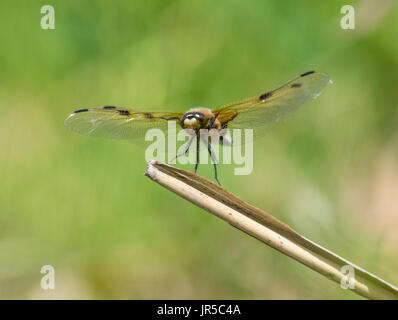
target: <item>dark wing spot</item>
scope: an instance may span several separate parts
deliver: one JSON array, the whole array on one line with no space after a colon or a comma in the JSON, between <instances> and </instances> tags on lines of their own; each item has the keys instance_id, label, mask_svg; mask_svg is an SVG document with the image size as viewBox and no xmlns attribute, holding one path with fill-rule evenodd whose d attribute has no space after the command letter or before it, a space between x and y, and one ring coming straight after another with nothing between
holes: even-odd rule
<instances>
[{"instance_id":1,"label":"dark wing spot","mask_svg":"<svg viewBox=\"0 0 398 320\"><path fill-rule=\"evenodd\" d=\"M107 109L111 110L112 109L116 109L116 107L114 106L104 106L103 109Z\"/></svg>"},{"instance_id":2,"label":"dark wing spot","mask_svg":"<svg viewBox=\"0 0 398 320\"><path fill-rule=\"evenodd\" d=\"M300 83L293 83L291 86L291 88L298 88L302 86L302 84Z\"/></svg>"},{"instance_id":3,"label":"dark wing spot","mask_svg":"<svg viewBox=\"0 0 398 320\"><path fill-rule=\"evenodd\" d=\"M234 118L238 116L238 113L236 113L233 115L227 120L222 123L221 124L222 129L226 129L228 127L228 123L232 121L233 119L234 121Z\"/></svg>"},{"instance_id":4,"label":"dark wing spot","mask_svg":"<svg viewBox=\"0 0 398 320\"><path fill-rule=\"evenodd\" d=\"M153 117L154 116L150 113L145 113L144 115L146 119L152 119Z\"/></svg>"},{"instance_id":5,"label":"dark wing spot","mask_svg":"<svg viewBox=\"0 0 398 320\"><path fill-rule=\"evenodd\" d=\"M88 110L87 108L83 108L85 109L80 109L73 112L76 113L77 113L89 111Z\"/></svg>"},{"instance_id":6,"label":"dark wing spot","mask_svg":"<svg viewBox=\"0 0 398 320\"><path fill-rule=\"evenodd\" d=\"M118 110L120 115L126 115L126 116L130 115L130 112L127 110Z\"/></svg>"},{"instance_id":7,"label":"dark wing spot","mask_svg":"<svg viewBox=\"0 0 398 320\"><path fill-rule=\"evenodd\" d=\"M316 71L309 71L307 72L306 72L300 75L302 77L306 76L315 72Z\"/></svg>"},{"instance_id":8,"label":"dark wing spot","mask_svg":"<svg viewBox=\"0 0 398 320\"><path fill-rule=\"evenodd\" d=\"M260 95L259 99L262 101L266 100L268 98L272 95L272 92L267 92L267 93Z\"/></svg>"}]
</instances>

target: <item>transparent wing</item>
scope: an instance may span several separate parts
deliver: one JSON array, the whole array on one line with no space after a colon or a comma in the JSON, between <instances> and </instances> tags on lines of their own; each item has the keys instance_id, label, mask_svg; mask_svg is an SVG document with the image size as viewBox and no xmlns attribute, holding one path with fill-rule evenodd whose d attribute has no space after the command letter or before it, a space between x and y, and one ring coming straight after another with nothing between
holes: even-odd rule
<instances>
[{"instance_id":1,"label":"transparent wing","mask_svg":"<svg viewBox=\"0 0 398 320\"><path fill-rule=\"evenodd\" d=\"M216 116L218 113L218 119L224 128L233 129L254 129L254 137L262 136L278 124L287 119L290 114L306 102L319 96L321 92L330 81L329 77L326 73L309 71L289 81L280 87L261 95L238 102L234 104L218 108L212 111Z\"/></svg>"},{"instance_id":2,"label":"transparent wing","mask_svg":"<svg viewBox=\"0 0 398 320\"><path fill-rule=\"evenodd\" d=\"M118 139L131 140L135 143L139 140L143 140L148 129L157 128L162 130L167 134L168 125L170 121L175 122L178 130L178 119L184 114L173 112L144 112L132 110L128 110L110 106L100 108L81 109L77 110L71 114L65 119L64 123L67 128L78 133L90 136Z\"/></svg>"}]
</instances>

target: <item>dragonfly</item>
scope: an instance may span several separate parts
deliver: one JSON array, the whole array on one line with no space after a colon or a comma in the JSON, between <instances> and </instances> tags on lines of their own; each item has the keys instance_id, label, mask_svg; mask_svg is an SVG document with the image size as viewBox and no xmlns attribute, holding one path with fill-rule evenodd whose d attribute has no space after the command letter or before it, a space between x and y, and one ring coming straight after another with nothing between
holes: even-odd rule
<instances>
[{"instance_id":1,"label":"dragonfly","mask_svg":"<svg viewBox=\"0 0 398 320\"><path fill-rule=\"evenodd\" d=\"M197 172L199 161L199 147L201 141L206 144L214 167L214 178L220 186L217 174L217 162L210 144L208 138L200 135L202 129L212 130L219 134L219 141L224 145L234 145L226 130L237 129L254 129L255 137L262 136L277 124L283 122L291 114L306 102L319 96L321 92L331 80L325 72L309 71L299 75L277 88L244 100L211 109L200 107L193 108L185 112L177 112L141 111L113 106L106 106L99 108L84 108L76 110L65 119L64 123L67 128L79 133L90 136L134 141L144 138L147 130L157 128L167 131L169 121L174 121L180 129L196 133L189 140L182 153L174 158L184 155L196 139L196 160L194 172Z\"/></svg>"}]
</instances>

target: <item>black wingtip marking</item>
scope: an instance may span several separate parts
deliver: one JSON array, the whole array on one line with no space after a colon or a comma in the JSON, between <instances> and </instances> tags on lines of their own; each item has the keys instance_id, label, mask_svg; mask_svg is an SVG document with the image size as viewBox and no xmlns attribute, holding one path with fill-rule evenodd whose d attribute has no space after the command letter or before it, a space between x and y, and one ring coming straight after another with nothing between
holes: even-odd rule
<instances>
[{"instance_id":1,"label":"black wingtip marking","mask_svg":"<svg viewBox=\"0 0 398 320\"><path fill-rule=\"evenodd\" d=\"M87 110L89 109L85 108L83 109L79 109L74 111L74 113L77 113L89 111Z\"/></svg>"},{"instance_id":2,"label":"black wingtip marking","mask_svg":"<svg viewBox=\"0 0 398 320\"><path fill-rule=\"evenodd\" d=\"M118 110L120 115L126 115L126 116L130 115L130 112L127 110Z\"/></svg>"},{"instance_id":3,"label":"black wingtip marking","mask_svg":"<svg viewBox=\"0 0 398 320\"><path fill-rule=\"evenodd\" d=\"M291 86L291 88L298 88L302 86L302 84L300 83L293 83Z\"/></svg>"},{"instance_id":4,"label":"black wingtip marking","mask_svg":"<svg viewBox=\"0 0 398 320\"><path fill-rule=\"evenodd\" d=\"M311 70L313 71L309 71L301 74L300 76L303 77L313 73L315 73L315 71Z\"/></svg>"},{"instance_id":5,"label":"black wingtip marking","mask_svg":"<svg viewBox=\"0 0 398 320\"><path fill-rule=\"evenodd\" d=\"M116 109L116 107L114 106L104 106L103 109L109 110Z\"/></svg>"},{"instance_id":6,"label":"black wingtip marking","mask_svg":"<svg viewBox=\"0 0 398 320\"><path fill-rule=\"evenodd\" d=\"M261 95L260 95L259 99L262 101L266 100L268 98L272 95L272 92L269 92L265 93Z\"/></svg>"}]
</instances>

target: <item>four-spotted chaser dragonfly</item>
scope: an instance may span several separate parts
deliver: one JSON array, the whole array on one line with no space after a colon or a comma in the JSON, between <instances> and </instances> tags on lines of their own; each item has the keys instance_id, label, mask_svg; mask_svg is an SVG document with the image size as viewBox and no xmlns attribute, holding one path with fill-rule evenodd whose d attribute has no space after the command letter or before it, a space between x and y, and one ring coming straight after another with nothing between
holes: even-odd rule
<instances>
[{"instance_id":1,"label":"four-spotted chaser dragonfly","mask_svg":"<svg viewBox=\"0 0 398 320\"><path fill-rule=\"evenodd\" d=\"M213 109L201 108L194 108L184 112L154 112L125 109L113 106L107 106L100 108L86 108L77 110L68 116L64 122L66 127L79 133L91 136L129 140L143 139L148 129L156 128L167 130L169 121L175 121L181 129L192 130L196 133L188 142L182 154L176 156L181 156L188 151L195 137L196 143L196 162L194 171L197 171L199 160L199 145L201 140L206 144L209 153L213 160L215 180L220 184L218 180L216 162L210 144L207 139L200 136L200 129L214 129L220 133L220 142L226 144L227 137L224 129L254 129L255 135L260 136L277 123L284 119L292 112L309 100L318 96L326 85L330 82L329 76L321 72L310 71L302 74L273 90L242 101Z\"/></svg>"}]
</instances>

